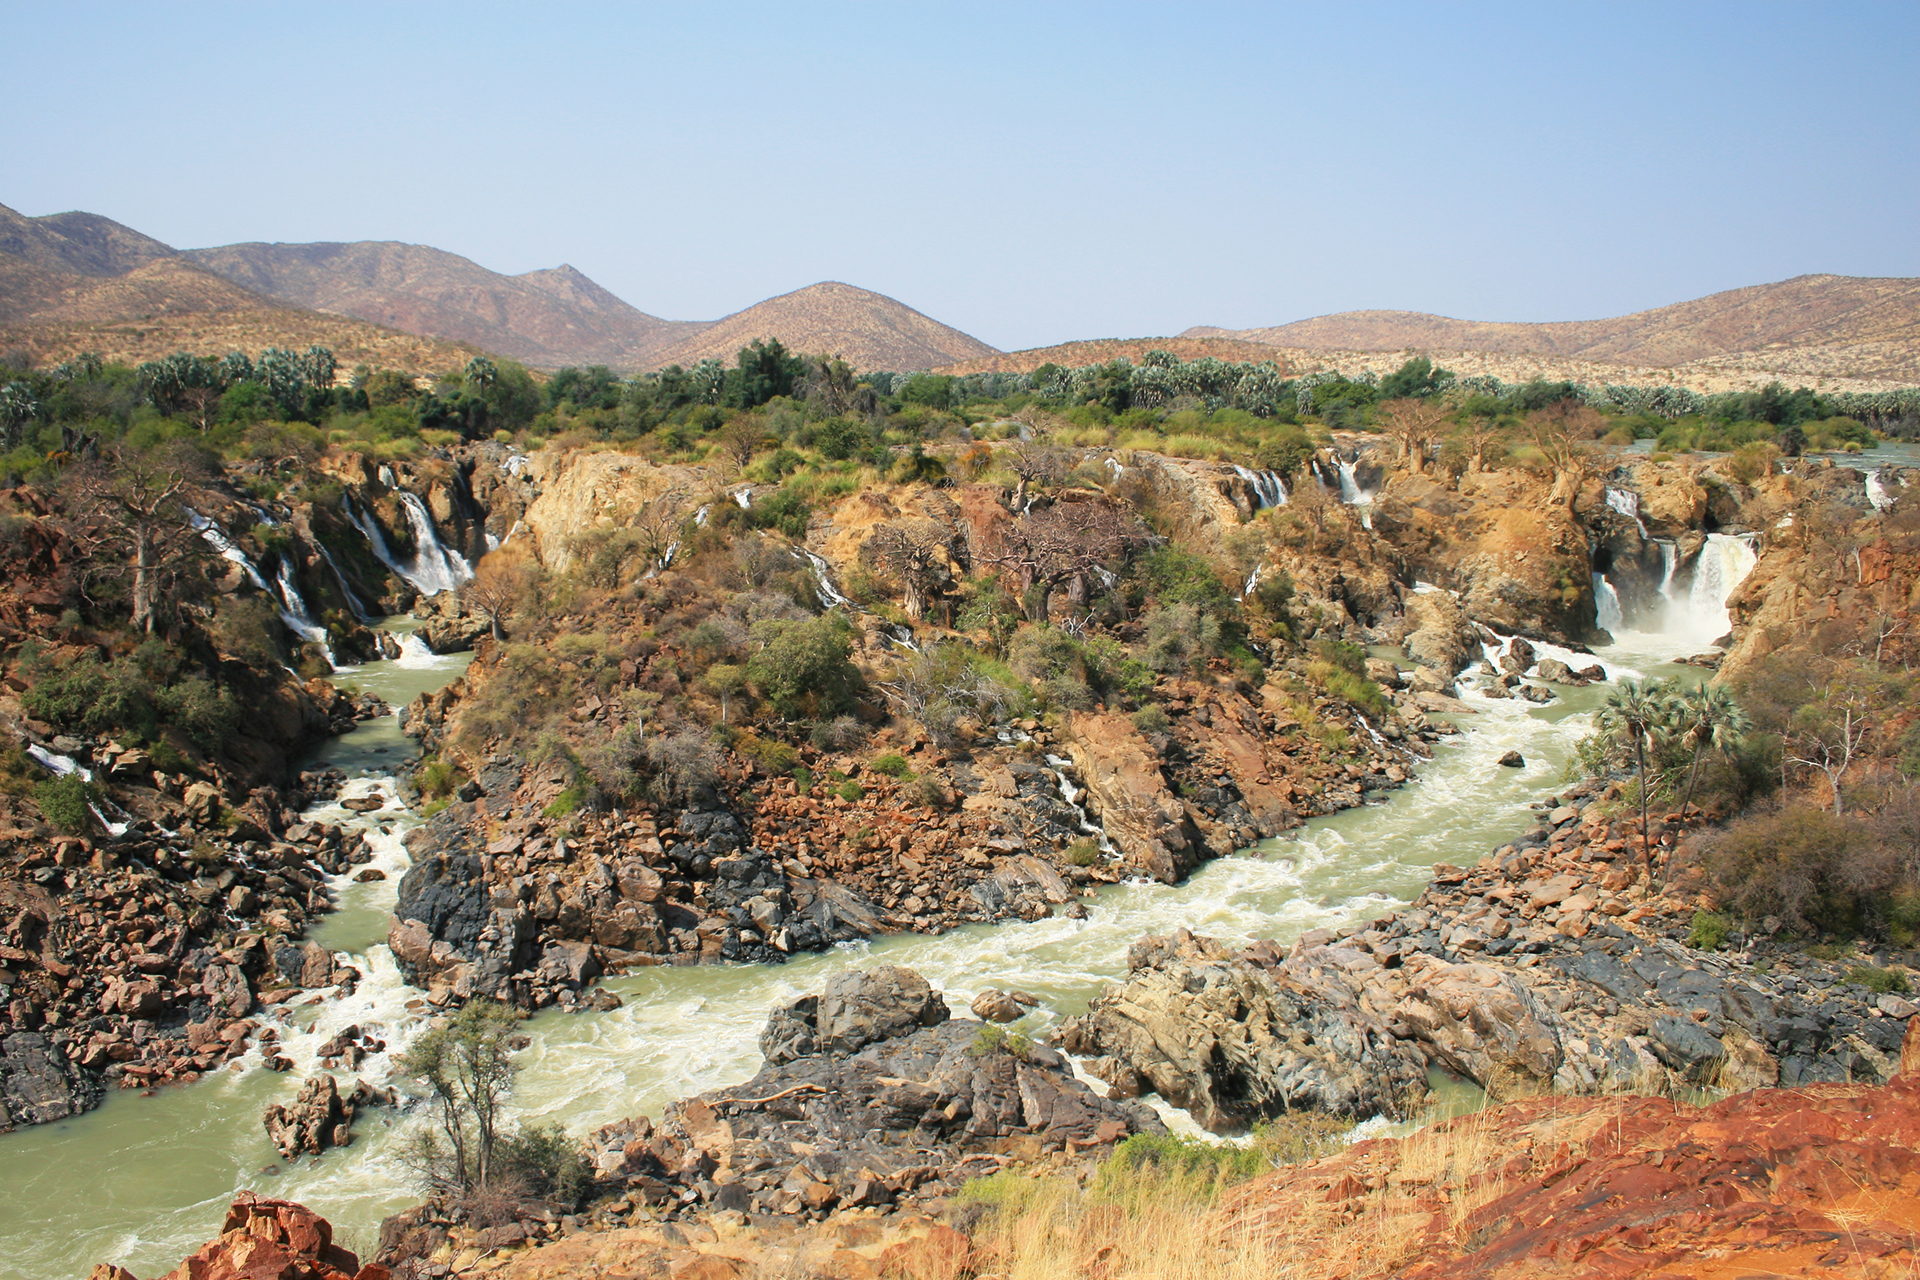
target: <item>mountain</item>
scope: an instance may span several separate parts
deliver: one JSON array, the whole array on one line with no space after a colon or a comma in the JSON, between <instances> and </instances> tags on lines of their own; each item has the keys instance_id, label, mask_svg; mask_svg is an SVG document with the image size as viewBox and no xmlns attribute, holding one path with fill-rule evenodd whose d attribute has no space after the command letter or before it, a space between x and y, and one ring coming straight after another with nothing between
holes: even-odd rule
<instances>
[{"instance_id":1,"label":"mountain","mask_svg":"<svg viewBox=\"0 0 1920 1280\"><path fill-rule=\"evenodd\" d=\"M0 204L0 254L41 271L97 277L118 276L153 261L175 255L174 248L103 216L81 212L69 212L30 218Z\"/></svg>"},{"instance_id":2,"label":"mountain","mask_svg":"<svg viewBox=\"0 0 1920 1280\"><path fill-rule=\"evenodd\" d=\"M1228 338L1305 351L1382 352L1421 351L1543 356L1571 360L1674 369L1747 368L1793 374L1920 382L1920 279L1807 275L1781 282L1732 290L1673 305L1602 320L1544 323L1477 322L1415 312L1365 311L1341 313L1270 327L1234 330L1205 326L1188 329L1182 336Z\"/></svg>"},{"instance_id":3,"label":"mountain","mask_svg":"<svg viewBox=\"0 0 1920 1280\"><path fill-rule=\"evenodd\" d=\"M705 326L697 333L652 355L652 367L692 364L709 357L732 363L739 349L756 339L776 338L791 351L837 355L856 368L912 371L1000 354L996 349L886 296L840 282L823 282L765 301Z\"/></svg>"},{"instance_id":4,"label":"mountain","mask_svg":"<svg viewBox=\"0 0 1920 1280\"><path fill-rule=\"evenodd\" d=\"M539 367L603 364L624 369L646 366L649 353L704 327L697 323L665 321L633 308L568 265L512 277L493 272L461 256L427 246L365 241L350 243L276 244L254 243L188 251L182 256L255 292L305 308L342 314L413 333L464 343Z\"/></svg>"},{"instance_id":5,"label":"mountain","mask_svg":"<svg viewBox=\"0 0 1920 1280\"><path fill-rule=\"evenodd\" d=\"M1285 356L1260 343L1222 337L1176 337L1086 340L968 359L934 368L934 372L951 375L991 372L1029 372L1047 363L1070 367L1104 363L1123 358L1136 363L1149 351L1164 350L1187 361L1210 357L1226 362L1255 362L1275 360L1286 366Z\"/></svg>"}]
</instances>

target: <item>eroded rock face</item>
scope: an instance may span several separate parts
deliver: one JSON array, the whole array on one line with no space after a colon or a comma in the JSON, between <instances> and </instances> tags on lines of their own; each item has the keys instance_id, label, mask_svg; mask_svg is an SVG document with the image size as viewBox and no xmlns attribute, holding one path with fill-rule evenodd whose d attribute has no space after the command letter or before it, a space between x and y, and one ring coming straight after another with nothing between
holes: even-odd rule
<instances>
[{"instance_id":1,"label":"eroded rock face","mask_svg":"<svg viewBox=\"0 0 1920 1280\"><path fill-rule=\"evenodd\" d=\"M16 1126L51 1122L81 1113L97 1103L101 1092L98 1083L57 1050L45 1034L22 1031L0 1039L0 1131Z\"/></svg>"},{"instance_id":2,"label":"eroded rock face","mask_svg":"<svg viewBox=\"0 0 1920 1280\"><path fill-rule=\"evenodd\" d=\"M837 975L824 991L773 1013L761 1036L769 1064L753 1080L670 1106L658 1131L643 1118L603 1129L590 1142L598 1169L650 1204L677 1204L687 1187L708 1207L817 1216L837 1207L889 1204L904 1193L937 1194L1001 1163L990 1153L1072 1151L1104 1147L1134 1132L1165 1132L1156 1115L1142 1104L1104 1099L1076 1079L1064 1057L1050 1048L1017 1044L988 1033L981 1022L950 1019L943 997L910 969L880 968Z\"/></svg>"},{"instance_id":3,"label":"eroded rock face","mask_svg":"<svg viewBox=\"0 0 1920 1280\"><path fill-rule=\"evenodd\" d=\"M1313 1239L1323 1257L1367 1256L1365 1273L1434 1280L1571 1280L1594 1276L1686 1275L1721 1280L1742 1276L1837 1275L1888 1280L1910 1274L1920 1261L1910 1223L1915 1184L1920 1181L1920 1079L1906 1073L1885 1087L1828 1085L1801 1089L1757 1089L1698 1110L1663 1098L1545 1099L1509 1105L1408 1138L1367 1141L1336 1155L1266 1176L1232 1192L1205 1227L1217 1232L1266 1231L1305 1220L1327 1224ZM1463 1210L1425 1171L1450 1158L1475 1168L1482 1194ZM1376 1234L1388 1223L1413 1226L1410 1234L1388 1246ZM1920 1049L1920 1028L1907 1039Z\"/></svg>"},{"instance_id":4,"label":"eroded rock face","mask_svg":"<svg viewBox=\"0 0 1920 1280\"><path fill-rule=\"evenodd\" d=\"M1312 1110L1359 1118L1380 1114L1399 1115L1408 1099L1423 1094L1424 1063L1362 1001L1363 987L1348 976L1347 963L1374 965L1357 952L1324 952L1314 960L1267 969L1252 959L1237 962L1219 943L1181 931L1169 937L1150 936L1131 948L1129 980L1094 999L1087 1013L1062 1025L1058 1042L1072 1054L1095 1058L1088 1069L1112 1083L1116 1097L1152 1090L1213 1132L1235 1132L1262 1118L1292 1110Z\"/></svg>"},{"instance_id":5,"label":"eroded rock face","mask_svg":"<svg viewBox=\"0 0 1920 1280\"><path fill-rule=\"evenodd\" d=\"M348 1094L342 1095L333 1076L324 1074L307 1078L292 1105L269 1104L262 1119L269 1138L285 1158L292 1159L307 1153L318 1155L330 1148L348 1146L351 1141L351 1129L357 1110L372 1102L383 1100L362 1080Z\"/></svg>"},{"instance_id":6,"label":"eroded rock face","mask_svg":"<svg viewBox=\"0 0 1920 1280\"><path fill-rule=\"evenodd\" d=\"M355 1254L333 1243L330 1222L301 1204L260 1197L249 1191L240 1191L230 1207L219 1238L197 1251L161 1280L389 1280L389 1268L379 1264L361 1266ZM105 1263L93 1272L95 1280L132 1280L131 1272Z\"/></svg>"},{"instance_id":7,"label":"eroded rock face","mask_svg":"<svg viewBox=\"0 0 1920 1280\"><path fill-rule=\"evenodd\" d=\"M1172 793L1162 773L1159 759L1127 718L1111 714L1075 716L1069 731L1068 750L1087 787L1089 809L1097 815L1108 836L1130 864L1163 883L1177 883L1206 856L1202 837L1182 802Z\"/></svg>"}]
</instances>

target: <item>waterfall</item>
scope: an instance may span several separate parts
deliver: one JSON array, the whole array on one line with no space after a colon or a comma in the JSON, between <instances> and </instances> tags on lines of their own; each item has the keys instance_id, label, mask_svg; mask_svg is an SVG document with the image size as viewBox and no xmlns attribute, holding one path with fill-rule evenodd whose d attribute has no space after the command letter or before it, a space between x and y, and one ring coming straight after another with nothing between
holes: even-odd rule
<instances>
[{"instance_id":1,"label":"waterfall","mask_svg":"<svg viewBox=\"0 0 1920 1280\"><path fill-rule=\"evenodd\" d=\"M433 520L423 500L411 491L400 490L398 496L408 515L416 545L416 554L409 579L425 595L435 595L442 591L457 589L460 584L473 578L473 572L463 557L447 548L441 543Z\"/></svg>"},{"instance_id":2,"label":"waterfall","mask_svg":"<svg viewBox=\"0 0 1920 1280\"><path fill-rule=\"evenodd\" d=\"M442 544L431 516L422 500L410 491L398 490L399 500L407 513L416 545L416 554L410 562L402 563L395 559L378 524L368 512L359 511L348 497L343 500L347 516L367 537L376 558L423 595L431 596L457 587L474 576L465 559Z\"/></svg>"},{"instance_id":3,"label":"waterfall","mask_svg":"<svg viewBox=\"0 0 1920 1280\"><path fill-rule=\"evenodd\" d=\"M1894 503L1896 496L1887 485L1882 472L1877 469L1865 475L1865 492L1870 505L1875 512L1884 511Z\"/></svg>"},{"instance_id":4,"label":"waterfall","mask_svg":"<svg viewBox=\"0 0 1920 1280\"><path fill-rule=\"evenodd\" d=\"M1660 543L1665 561L1661 594L1668 604L1661 631L1704 647L1712 644L1727 634L1733 624L1725 602L1758 562L1751 535L1709 534L1692 566L1691 582L1683 596L1676 585L1678 550L1670 543Z\"/></svg>"},{"instance_id":5,"label":"waterfall","mask_svg":"<svg viewBox=\"0 0 1920 1280\"><path fill-rule=\"evenodd\" d=\"M1270 470L1255 471L1235 464L1234 471L1251 486L1255 493L1257 510L1286 505L1288 496L1280 473Z\"/></svg>"},{"instance_id":6,"label":"waterfall","mask_svg":"<svg viewBox=\"0 0 1920 1280\"><path fill-rule=\"evenodd\" d=\"M840 592L832 581L830 567L821 556L805 548L795 548L796 554L810 563L821 596L828 601L829 607L838 607L844 605L857 610L850 600Z\"/></svg>"},{"instance_id":7,"label":"waterfall","mask_svg":"<svg viewBox=\"0 0 1920 1280\"><path fill-rule=\"evenodd\" d=\"M1244 600L1251 595L1261 579L1264 568L1264 561L1256 564L1249 574L1244 583L1240 598Z\"/></svg>"},{"instance_id":8,"label":"waterfall","mask_svg":"<svg viewBox=\"0 0 1920 1280\"><path fill-rule=\"evenodd\" d=\"M190 508L185 508L190 523L210 545L214 547L222 557L241 567L255 586L263 592L271 592L267 583L246 553L235 546L220 527L209 518Z\"/></svg>"},{"instance_id":9,"label":"waterfall","mask_svg":"<svg viewBox=\"0 0 1920 1280\"><path fill-rule=\"evenodd\" d=\"M1612 633L1624 629L1624 619L1619 594L1612 584L1603 574L1596 572L1591 576L1596 605L1596 625Z\"/></svg>"},{"instance_id":10,"label":"waterfall","mask_svg":"<svg viewBox=\"0 0 1920 1280\"><path fill-rule=\"evenodd\" d=\"M1101 853L1109 860L1116 860L1121 856L1102 826L1092 821L1084 805L1085 792L1074 784L1067 773L1072 762L1050 752L1045 758L1051 768L1059 794L1077 816L1079 830L1094 838Z\"/></svg>"},{"instance_id":11,"label":"waterfall","mask_svg":"<svg viewBox=\"0 0 1920 1280\"><path fill-rule=\"evenodd\" d=\"M1356 477L1356 460L1337 460L1340 496L1343 503L1361 508L1360 513L1364 529L1372 530L1369 508L1373 502L1374 492L1361 488Z\"/></svg>"},{"instance_id":12,"label":"waterfall","mask_svg":"<svg viewBox=\"0 0 1920 1280\"><path fill-rule=\"evenodd\" d=\"M319 645L331 666L338 666L328 643L328 632L314 621L298 588L291 557L281 555L279 563L277 582L283 605L280 616L290 630L305 640Z\"/></svg>"},{"instance_id":13,"label":"waterfall","mask_svg":"<svg viewBox=\"0 0 1920 1280\"><path fill-rule=\"evenodd\" d=\"M316 538L312 541L314 546L333 572L339 587L356 621L365 623L369 621L358 596L326 546Z\"/></svg>"},{"instance_id":14,"label":"waterfall","mask_svg":"<svg viewBox=\"0 0 1920 1280\"><path fill-rule=\"evenodd\" d=\"M1648 530L1639 514L1639 495L1633 491L1609 486L1606 490L1606 500L1609 507L1618 513L1633 520L1642 539L1648 539Z\"/></svg>"},{"instance_id":15,"label":"waterfall","mask_svg":"<svg viewBox=\"0 0 1920 1280\"><path fill-rule=\"evenodd\" d=\"M740 508L744 510L750 510L752 505L752 489L748 487L734 492L731 496Z\"/></svg>"}]
</instances>

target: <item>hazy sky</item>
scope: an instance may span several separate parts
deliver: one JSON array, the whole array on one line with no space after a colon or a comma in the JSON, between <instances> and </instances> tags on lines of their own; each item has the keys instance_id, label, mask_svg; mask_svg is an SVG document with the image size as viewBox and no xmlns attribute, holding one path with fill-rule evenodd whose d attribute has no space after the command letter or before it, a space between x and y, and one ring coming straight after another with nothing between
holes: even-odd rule
<instances>
[{"instance_id":1,"label":"hazy sky","mask_svg":"<svg viewBox=\"0 0 1920 1280\"><path fill-rule=\"evenodd\" d=\"M1082 337L1167 335L1192 325L1261 326L1349 308L1405 308L1481 319L1552 320L1616 314L1802 273L1920 276L1920 4L1413 4L365 5L0 3L0 201L30 215L84 208L185 248L248 241L391 239L431 244L508 273L568 262L646 312L706 320L824 278L865 285L1008 350Z\"/></svg>"}]
</instances>

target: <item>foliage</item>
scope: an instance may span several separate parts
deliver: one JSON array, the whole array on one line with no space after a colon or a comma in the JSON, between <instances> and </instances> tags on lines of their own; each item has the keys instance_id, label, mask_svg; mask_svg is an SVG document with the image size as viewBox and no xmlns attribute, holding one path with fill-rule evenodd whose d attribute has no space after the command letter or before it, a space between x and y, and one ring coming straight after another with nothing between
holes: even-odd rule
<instances>
[{"instance_id":1,"label":"foliage","mask_svg":"<svg viewBox=\"0 0 1920 1280\"><path fill-rule=\"evenodd\" d=\"M437 1128L423 1133L411 1153L411 1161L432 1191L462 1194L485 1190L503 1171L495 1158L504 1132L502 1108L518 1072L512 1054L518 1015L508 1007L476 1000L416 1038L411 1047L395 1059L400 1071L428 1087Z\"/></svg>"},{"instance_id":2,"label":"foliage","mask_svg":"<svg viewBox=\"0 0 1920 1280\"><path fill-rule=\"evenodd\" d=\"M1731 925L1727 918L1719 914L1704 910L1696 910L1692 918L1689 937L1689 945L1699 950L1716 951L1723 945L1731 929Z\"/></svg>"},{"instance_id":3,"label":"foliage","mask_svg":"<svg viewBox=\"0 0 1920 1280\"><path fill-rule=\"evenodd\" d=\"M75 772L38 783L34 791L35 802L48 822L60 830L72 834L82 834L92 827L91 805L97 800L98 788Z\"/></svg>"},{"instance_id":4,"label":"foliage","mask_svg":"<svg viewBox=\"0 0 1920 1280\"><path fill-rule=\"evenodd\" d=\"M868 766L872 771L901 780L911 778L913 774L908 762L903 756L897 753L887 753L874 758Z\"/></svg>"},{"instance_id":5,"label":"foliage","mask_svg":"<svg viewBox=\"0 0 1920 1280\"><path fill-rule=\"evenodd\" d=\"M747 660L747 677L764 698L783 716L824 720L852 706L859 684L859 673L850 660L850 644L845 623L837 614L802 620L768 620L754 626L753 637L759 647Z\"/></svg>"},{"instance_id":6,"label":"foliage","mask_svg":"<svg viewBox=\"0 0 1920 1280\"><path fill-rule=\"evenodd\" d=\"M240 708L229 692L199 673L186 670L184 655L157 638L149 638L133 651L104 664L90 651L63 665L56 665L36 647L23 653L22 667L31 685L21 696L22 707L31 715L74 733L96 734L124 731L143 739L155 739L166 726L177 727L202 749L215 750L232 735L240 720Z\"/></svg>"},{"instance_id":7,"label":"foliage","mask_svg":"<svg viewBox=\"0 0 1920 1280\"><path fill-rule=\"evenodd\" d=\"M1027 1060L1034 1050L1034 1045L1030 1038L1019 1032L1010 1032L1003 1026L993 1023L983 1023L968 1048L967 1053L974 1058L983 1058L1003 1053L1021 1061Z\"/></svg>"},{"instance_id":8,"label":"foliage","mask_svg":"<svg viewBox=\"0 0 1920 1280\"><path fill-rule=\"evenodd\" d=\"M1906 974L1897 970L1890 970L1864 965L1849 967L1845 981L1867 987L1874 994L1910 994L1911 987Z\"/></svg>"},{"instance_id":9,"label":"foliage","mask_svg":"<svg viewBox=\"0 0 1920 1280\"><path fill-rule=\"evenodd\" d=\"M591 1188L594 1171L582 1147L567 1136L563 1128L556 1123L546 1126L531 1126L498 1139L494 1159L499 1177L512 1180L532 1196L557 1202L569 1208L578 1208Z\"/></svg>"}]
</instances>

